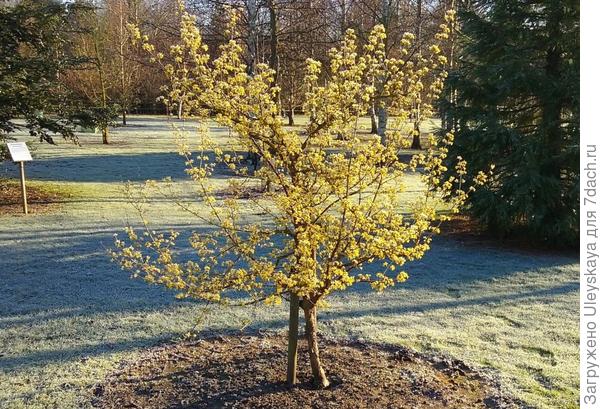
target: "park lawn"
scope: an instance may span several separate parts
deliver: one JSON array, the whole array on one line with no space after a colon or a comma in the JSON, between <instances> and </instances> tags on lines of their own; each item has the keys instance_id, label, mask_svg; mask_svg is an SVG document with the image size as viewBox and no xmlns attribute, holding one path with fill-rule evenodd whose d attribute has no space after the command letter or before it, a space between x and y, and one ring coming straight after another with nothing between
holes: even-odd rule
<instances>
[{"instance_id":1,"label":"park lawn","mask_svg":"<svg viewBox=\"0 0 600 409\"><path fill-rule=\"evenodd\" d=\"M80 147L61 142L56 146L36 144L35 161L27 164L27 174L37 185L61 186L69 192L55 212L28 215L0 215L0 408L74 408L90 406L95 386L124 359L134 359L142 349L181 338L193 330L198 336L264 329L278 331L286 328L286 307L225 308L174 299L172 293L133 280L110 261L106 253L116 234L128 223L138 223L138 216L125 201L122 182L172 177L182 198L189 198L192 187L185 174L169 124L161 117L131 118L129 126L112 131L112 145L102 146L99 135L82 134ZM322 333L332 336L399 344L460 359L501 381L505 392L536 408L574 408L578 406L578 259L574 256L515 250L448 237L437 237L427 257L406 267L410 280L379 295L363 287L330 297L330 306L319 314ZM149 218L161 221L156 227L185 230L204 227L169 202L156 195ZM15 165L5 162L0 165L0 177L17 176ZM408 176L407 194L419 195L418 176ZM219 138L227 136L227 130L215 126L210 129Z\"/></svg>"}]
</instances>

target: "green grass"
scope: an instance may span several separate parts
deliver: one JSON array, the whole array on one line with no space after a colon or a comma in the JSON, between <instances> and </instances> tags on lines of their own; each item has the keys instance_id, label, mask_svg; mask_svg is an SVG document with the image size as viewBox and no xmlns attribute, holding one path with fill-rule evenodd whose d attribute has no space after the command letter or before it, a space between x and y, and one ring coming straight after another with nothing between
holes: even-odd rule
<instances>
[{"instance_id":1,"label":"green grass","mask_svg":"<svg viewBox=\"0 0 600 409\"><path fill-rule=\"evenodd\" d=\"M142 349L179 338L197 324L201 336L228 331L285 328L286 307L223 308L173 300L172 293L132 280L109 261L105 250L112 244L112 235L138 218L123 197L122 182L173 177L183 195L191 191L169 127L162 117L131 119L130 126L112 131L113 145L102 146L99 135L82 135L80 147L65 143L37 146L35 161L27 165L28 178L37 185L58 186L71 192L56 213L0 217L0 408L88 408L95 384L116 368L121 359L134 359ZM400 344L461 359L502 382L504 391L523 400L528 405L541 408L577 408L578 382L578 259L554 254L529 253L465 243L442 237L434 239L433 248L423 260L408 265L409 282L378 295L362 287L330 297L330 305L319 317L323 334ZM161 226L185 230L203 226L159 197L154 197L151 216ZM16 177L17 167L7 162L0 164L0 177ZM418 177L409 177L409 194L419 195ZM226 136L225 129L212 128L216 136Z\"/></svg>"}]
</instances>

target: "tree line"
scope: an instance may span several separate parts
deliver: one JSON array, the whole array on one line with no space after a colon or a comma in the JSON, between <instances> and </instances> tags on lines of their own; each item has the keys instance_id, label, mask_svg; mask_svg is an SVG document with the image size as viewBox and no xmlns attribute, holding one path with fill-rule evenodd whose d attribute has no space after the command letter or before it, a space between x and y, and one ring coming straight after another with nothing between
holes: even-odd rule
<instances>
[{"instance_id":1,"label":"tree line","mask_svg":"<svg viewBox=\"0 0 600 409\"><path fill-rule=\"evenodd\" d=\"M118 113L125 125L128 113L165 113L164 104L157 102L164 93L167 80L162 72L146 58L144 51L133 45L130 27L135 25L166 56L170 56L169 49L179 38L180 1L173 0L79 0L65 4L50 0L34 2L25 0L1 12L6 15L27 14L34 18L51 15L54 21L47 23L40 21L36 31L51 32L59 26L66 28L54 33L55 43L45 45L46 53L52 53L61 65L52 72L45 71L47 81L53 77L70 99L78 102L82 112L77 119L82 120L82 115L97 122L102 130L104 143L109 143L108 128ZM227 40L224 28L228 8L235 8L240 14L237 32L238 38L245 46L244 61L251 76L258 63L267 63L275 72L275 83L280 89L277 98L282 114L286 116L290 125L294 125L294 116L302 107L302 81L306 58L312 58L327 66L329 49L339 43L348 28L354 29L361 43L365 42L370 31L377 24L383 25L387 31L386 52L393 57L399 52L403 34L408 31L416 34L411 53L420 52L423 44L430 43L437 27L443 20L443 12L453 6L453 1L421 0L230 0L191 0L185 2L186 9L198 17L198 23L211 55L215 55L219 45ZM387 123L387 111L383 103L371 109L372 132L384 135ZM186 99L182 96L179 100L168 101L167 112L182 116ZM46 110L60 112L56 104L49 104ZM5 26L18 31L16 22ZM413 147L421 148L417 140Z\"/></svg>"},{"instance_id":2,"label":"tree line","mask_svg":"<svg viewBox=\"0 0 600 409\"><path fill-rule=\"evenodd\" d=\"M430 47L447 10L456 10L457 24L451 28L441 54L446 55L448 75L440 101L435 103L425 91L415 100L406 120L412 127L410 148L421 149L421 118L429 116L429 109L442 120L440 135L452 130L456 141L448 155L447 166L466 158L475 171L497 166L490 184L471 196L469 211L488 229L501 236L525 234L550 244L575 244L578 236L579 68L579 3L574 0L535 0L527 3L515 0L187 0L78 0L70 2L21 0L0 8L0 140L7 139L16 128L26 127L31 135L50 142L56 134L75 141L76 126L99 127L104 143L110 143L109 128L119 120L124 126L130 113L164 113L180 117L193 112L184 86L174 86L164 71L135 40L137 34L155 47L158 56L184 73L190 61L178 60L171 48L180 40L181 5L194 16L209 56L215 58L220 46L232 38L227 26L228 9L235 9L238 15L234 39L244 47L241 56L250 77L262 63L274 70L275 104L290 126L305 103L305 62L308 57L322 65L319 81L326 84L331 78L329 48L339 45L347 29L353 29L358 45L364 45L372 28L379 24L385 28L385 56L414 62ZM372 132L386 139L389 113L385 93L379 93L368 110ZM410 49L403 48L406 32L412 34ZM381 82L374 77L372 86L379 87Z\"/></svg>"}]
</instances>

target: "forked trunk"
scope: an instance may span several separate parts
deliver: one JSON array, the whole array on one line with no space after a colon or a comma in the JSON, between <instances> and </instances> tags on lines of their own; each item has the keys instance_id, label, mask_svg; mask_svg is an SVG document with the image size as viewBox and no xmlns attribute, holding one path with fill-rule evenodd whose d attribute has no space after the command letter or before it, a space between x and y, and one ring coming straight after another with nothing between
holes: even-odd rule
<instances>
[{"instance_id":1,"label":"forked trunk","mask_svg":"<svg viewBox=\"0 0 600 409\"><path fill-rule=\"evenodd\" d=\"M107 126L103 126L101 132L102 130L102 140L103 144L109 144L109 131Z\"/></svg>"},{"instance_id":2,"label":"forked trunk","mask_svg":"<svg viewBox=\"0 0 600 409\"><path fill-rule=\"evenodd\" d=\"M319 352L317 330L317 309L315 305L305 301L303 307L305 315L306 334L311 368L313 377L313 381L318 388L327 388L330 384L320 359Z\"/></svg>"}]
</instances>

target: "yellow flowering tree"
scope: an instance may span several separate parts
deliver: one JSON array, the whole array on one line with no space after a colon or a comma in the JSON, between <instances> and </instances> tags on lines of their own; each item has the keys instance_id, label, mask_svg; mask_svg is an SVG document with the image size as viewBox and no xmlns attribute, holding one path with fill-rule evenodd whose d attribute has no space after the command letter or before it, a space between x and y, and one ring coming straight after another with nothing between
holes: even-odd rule
<instances>
[{"instance_id":1,"label":"yellow flowering tree","mask_svg":"<svg viewBox=\"0 0 600 409\"><path fill-rule=\"evenodd\" d=\"M409 278L400 266L424 256L440 221L447 217L438 210L442 207L456 212L469 193L461 190L466 163L460 160L454 176L441 183L440 176L447 171L442 162L453 136L449 134L439 143L432 137L429 151L413 157L408 164L399 160L398 152L411 144L411 128L403 132L415 99L425 92L436 97L446 74L437 48L432 48L429 58L420 57L419 63L386 57L384 49L385 32L382 26L374 27L365 46L359 48L353 30L348 30L340 46L330 51L329 77L322 83L321 63L309 59L306 63L304 111L310 119L301 131L285 128L275 96L278 90L273 83L273 71L258 63L253 75L248 75L242 58L243 48L234 39L223 45L217 58L210 59L193 16L182 12L181 42L172 48L174 63L163 65L173 85L172 94L187 101L186 110L200 121L196 152L183 143L180 151L186 158L187 172L197 185L201 203L209 211L197 212L180 203L209 227L210 231L193 232L187 241L194 255L176 253L180 243L177 232L157 233L148 228L140 232L128 227L126 238L117 238L112 256L124 268L147 281L177 290L180 296L219 302L239 302L232 294L247 293L246 302L281 303L284 299L291 302L288 383L295 383L298 316L299 307L304 313L312 374L318 387L330 385L319 355L317 336L317 310L329 294L366 282L377 292ZM377 98L384 98L395 123L383 141L378 137L361 137L358 122ZM419 173L427 189L409 205L410 212L400 210L407 207L404 191L406 173ZM206 127L209 118L231 129L227 150L212 139ZM224 166L232 172L225 199L210 176ZM250 173L240 152L253 152L261 158L261 167ZM254 221L244 215L249 204L259 209L266 219ZM260 184L271 186L266 192L248 197L246 186ZM362 268L379 260L378 272L367 272ZM153 46L145 44L146 49L153 53ZM155 60L162 61L162 55L154 55ZM424 92L423 83L432 84ZM403 45L410 46L409 35ZM373 86L375 77L381 86Z\"/></svg>"}]
</instances>

